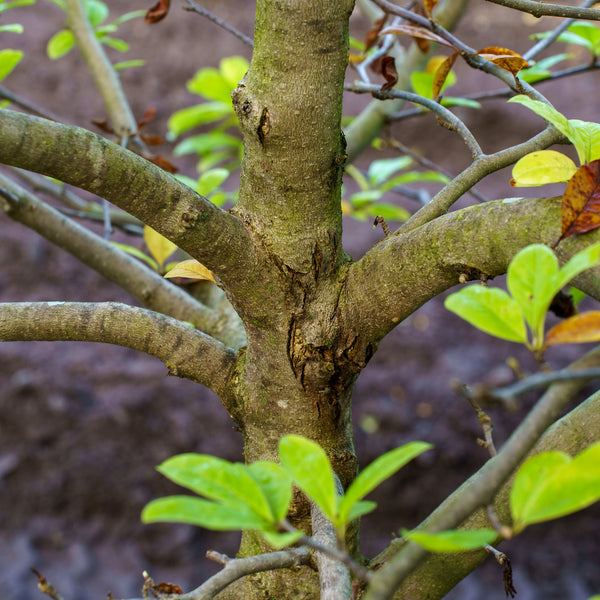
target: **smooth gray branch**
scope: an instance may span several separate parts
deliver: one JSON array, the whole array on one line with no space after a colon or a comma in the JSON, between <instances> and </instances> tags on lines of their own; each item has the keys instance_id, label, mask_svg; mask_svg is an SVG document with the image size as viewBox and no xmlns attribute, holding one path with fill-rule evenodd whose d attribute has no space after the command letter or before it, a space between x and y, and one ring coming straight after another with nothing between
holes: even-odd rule
<instances>
[{"instance_id":1,"label":"smooth gray branch","mask_svg":"<svg viewBox=\"0 0 600 600\"><path fill-rule=\"evenodd\" d=\"M578 7L553 4L549 4L535 0L486 0L489 2L500 5L523 12L529 13L538 18L544 16L548 16L579 19L600 20L600 10L591 8Z\"/></svg>"},{"instance_id":2,"label":"smooth gray branch","mask_svg":"<svg viewBox=\"0 0 600 600\"><path fill-rule=\"evenodd\" d=\"M416 213L398 229L397 233L402 234L412 230L446 213L458 199L486 176L516 162L525 155L535 151L544 149L556 143L561 142L564 138L562 134L552 126L548 125L545 130L527 141L490 155L483 154L479 157L440 191L430 202Z\"/></svg>"},{"instance_id":3,"label":"smooth gray branch","mask_svg":"<svg viewBox=\"0 0 600 600\"><path fill-rule=\"evenodd\" d=\"M152 311L119 303L37 302L0 303L0 341L72 341L103 342L132 348L158 358L168 367L169 374L187 378L202 384L212 390L223 399L227 399L227 388L232 370L236 361L236 354L220 342L180 321Z\"/></svg>"},{"instance_id":4,"label":"smooth gray branch","mask_svg":"<svg viewBox=\"0 0 600 600\"><path fill-rule=\"evenodd\" d=\"M114 282L151 309L184 321L192 322L196 327L212 336L227 342L226 329L220 321L216 312L204 306L185 292L145 266L138 260L120 250L43 202L14 182L0 175L0 206L8 216L34 230L110 280Z\"/></svg>"},{"instance_id":5,"label":"smooth gray branch","mask_svg":"<svg viewBox=\"0 0 600 600\"><path fill-rule=\"evenodd\" d=\"M469 149L474 159L482 155L483 153L477 141L464 123L455 115L449 110L437 102L414 93L401 90L392 89L386 91L382 91L380 86L357 81L352 84L347 84L344 86L346 90L358 93L370 93L375 97L382 100L391 99L400 99L424 106L441 117L447 128L458 133Z\"/></svg>"},{"instance_id":6,"label":"smooth gray branch","mask_svg":"<svg viewBox=\"0 0 600 600\"><path fill-rule=\"evenodd\" d=\"M479 508L488 505L519 464L532 449L543 434L556 420L564 408L584 385L582 380L556 383L548 389L502 448L498 455L488 461L479 472L440 505L421 527L431 533L456 527ZM421 547L413 543L407 543L387 564L373 574L364 600L389 600L406 576L425 559L427 552ZM597 366L600 362L600 348L596 349L574 363L570 368L577 369Z\"/></svg>"},{"instance_id":7,"label":"smooth gray branch","mask_svg":"<svg viewBox=\"0 0 600 600\"><path fill-rule=\"evenodd\" d=\"M201 15L236 37L244 43L252 48L253 46L253 40L249 37L222 19L198 4L193 0L185 0L189 7L184 9Z\"/></svg>"}]
</instances>

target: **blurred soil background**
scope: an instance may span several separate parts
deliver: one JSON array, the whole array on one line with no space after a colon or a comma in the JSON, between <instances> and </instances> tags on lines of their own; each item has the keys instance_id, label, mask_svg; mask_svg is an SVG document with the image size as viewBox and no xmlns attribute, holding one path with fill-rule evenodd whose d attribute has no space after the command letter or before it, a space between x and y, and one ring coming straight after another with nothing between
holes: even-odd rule
<instances>
[{"instance_id":1,"label":"blurred soil background","mask_svg":"<svg viewBox=\"0 0 600 600\"><path fill-rule=\"evenodd\" d=\"M158 581L171 581L191 590L217 569L203 557L208 548L234 554L238 536L173 525L142 526L138 514L149 499L177 491L153 469L172 454L195 451L241 461L241 437L217 398L194 383L167 376L162 362L124 348L86 343L4 343L0 345L0 584L3 600L29 600L41 597L31 567L38 569L57 587L66 600L99 600L110 591L116 598L139 597L144 569ZM426 305L388 336L358 381L355 399L356 444L362 465L395 446L417 439L432 442L436 447L374 493L380 510L363 520L362 547L367 556L380 551L400 527L413 527L487 459L475 440L481 434L473 410L449 389L451 378L470 383L511 378L504 358L515 354L527 370L536 368L531 359L515 345L491 340L444 310L440 298ZM240 54L249 58L249 48L201 17L182 10L183 1L176 0L166 21L150 27L140 19L124 24L118 33L132 45L125 59L144 58L148 65L121 72L123 84L138 118L152 105L158 117L147 126L147 132L164 135L169 114L200 101L186 91L185 84L200 67L217 66L221 57ZM600 591L600 508L596 506L550 525L537 525L502 548L511 556L519 599L583 600ZM4 22L23 22L25 35L2 34L2 47L25 48L27 56L3 84L12 91L59 116L65 122L94 129L91 120L105 118L102 104L77 50L54 62L45 57L46 42L62 25L65 17L55 5L39 0L36 6L3 14ZM0 214L0 301L71 300L132 302L128 295L34 233ZM530 45L527 35L555 27L557 20L531 18L480 0L457 32L472 47L504 46L523 53ZM459 110L488 153L517 143L540 130L543 122L521 107L507 107L503 99L487 101L482 110ZM468 165L470 155L457 136L443 129L429 115L392 125L389 134L455 174ZM597 99L600 80L597 73L543 85L542 90L568 117L600 121ZM462 600L504 598L500 568L490 559L447 597ZM254 3L237 0L204 0L202 4L246 33L252 33ZM369 224L349 220L345 224L345 249L357 259L383 235ZM496 444L500 446L536 399L528 396L514 413L492 407ZM491 78L459 66L455 95L499 87ZM523 194L509 187L510 170L503 170L477 187L489 199ZM149 0L108 0L112 18L130 10L150 8ZM563 365L582 350L568 347L548 354L553 367ZM369 98L348 96L344 114L356 114ZM173 159L184 174L195 176L194 160ZM367 25L357 16L352 23L352 35L360 39ZM372 150L357 163L363 167L381 155ZM141 239L116 238L142 247ZM157 150L168 158L169 145ZM581 50L567 48L580 59ZM111 51L114 62L124 58Z\"/></svg>"}]
</instances>

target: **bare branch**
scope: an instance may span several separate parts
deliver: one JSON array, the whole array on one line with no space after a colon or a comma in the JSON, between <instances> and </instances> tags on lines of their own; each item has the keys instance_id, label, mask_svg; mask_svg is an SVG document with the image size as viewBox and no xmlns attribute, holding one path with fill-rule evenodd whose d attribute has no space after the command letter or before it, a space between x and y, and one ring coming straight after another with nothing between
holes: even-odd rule
<instances>
[{"instance_id":1,"label":"bare branch","mask_svg":"<svg viewBox=\"0 0 600 600\"><path fill-rule=\"evenodd\" d=\"M596 9L544 3L537 0L486 0L489 2L500 5L523 12L529 13L538 18L544 16L565 17L577 19L600 20L600 10Z\"/></svg>"},{"instance_id":2,"label":"bare branch","mask_svg":"<svg viewBox=\"0 0 600 600\"><path fill-rule=\"evenodd\" d=\"M316 551L315 556L319 573L320 589L320 600L350 600L352 596L352 583L348 567L341 562L321 551ZM335 548L337 544L336 532L333 525L320 509L317 504L311 501L312 540L321 545L327 547ZM336 490L339 495L343 495L343 489L339 480L336 476Z\"/></svg>"},{"instance_id":3,"label":"bare branch","mask_svg":"<svg viewBox=\"0 0 600 600\"><path fill-rule=\"evenodd\" d=\"M198 4L193 0L185 0L189 7L184 10L192 11L206 18L233 35L252 48L253 46L253 40L249 37L222 19Z\"/></svg>"},{"instance_id":4,"label":"bare branch","mask_svg":"<svg viewBox=\"0 0 600 600\"><path fill-rule=\"evenodd\" d=\"M158 358L166 364L170 374L187 378L202 384L225 399L230 375L236 361L236 354L220 342L182 322L149 310L118 303L36 302L0 303L0 341L74 341L103 342L132 348Z\"/></svg>"},{"instance_id":5,"label":"bare branch","mask_svg":"<svg viewBox=\"0 0 600 600\"><path fill-rule=\"evenodd\" d=\"M147 149L137 134L137 123L121 86L118 74L113 67L102 47L89 20L83 0L66 0L67 14L67 23L74 36L85 61L104 102L113 128L119 139L131 139L134 151L146 153Z\"/></svg>"},{"instance_id":6,"label":"bare branch","mask_svg":"<svg viewBox=\"0 0 600 600\"><path fill-rule=\"evenodd\" d=\"M158 167L141 157L87 130L63 125L0 108L0 125L3 137L0 147L0 162L54 177L103 197L146 223L204 264L219 276L229 290L241 298L245 294L247 280L265 280L265 273L249 233L239 219L216 206Z\"/></svg>"},{"instance_id":7,"label":"bare branch","mask_svg":"<svg viewBox=\"0 0 600 600\"><path fill-rule=\"evenodd\" d=\"M397 234L404 234L446 213L449 209L458 199L486 176L496 171L514 163L527 154L534 151L544 149L564 139L561 133L553 127L549 125L544 131L527 141L490 155L484 154L478 158L448 184L425 206L416 213L404 224L398 229Z\"/></svg>"},{"instance_id":8,"label":"bare branch","mask_svg":"<svg viewBox=\"0 0 600 600\"><path fill-rule=\"evenodd\" d=\"M19 107L29 112L34 115L51 120L60 122L63 121L48 111L39 107L28 100L12 92L0 84L0 98L4 98Z\"/></svg>"},{"instance_id":9,"label":"bare branch","mask_svg":"<svg viewBox=\"0 0 600 600\"><path fill-rule=\"evenodd\" d=\"M424 531L435 532L456 527L479 508L489 504L502 486L535 445L543 434L556 420L564 408L585 384L581 380L554 384L542 397L506 443L496 457L490 459L476 475L472 477L438 507L421 526ZM404 579L425 559L427 552L421 547L413 543L407 543L380 569L373 574L364 600L389 600ZM574 369L595 366L600 363L600 349L597 348L571 365Z\"/></svg>"},{"instance_id":10,"label":"bare branch","mask_svg":"<svg viewBox=\"0 0 600 600\"><path fill-rule=\"evenodd\" d=\"M122 251L80 225L67 218L55 209L44 203L12 181L0 175L0 206L9 217L31 228L75 257L121 287L151 309L181 320L192 322L197 328L227 343L231 334L226 323L221 321L217 313L196 301L185 292Z\"/></svg>"},{"instance_id":11,"label":"bare branch","mask_svg":"<svg viewBox=\"0 0 600 600\"><path fill-rule=\"evenodd\" d=\"M345 85L345 89L351 91L358 93L370 93L376 98L383 100L395 98L404 100L424 106L441 117L445 123L444 126L453 131L457 132L469 149L474 159L482 155L483 153L477 141L464 123L455 115L449 110L437 102L414 93L395 89L385 91L381 91L380 86L361 82Z\"/></svg>"}]
</instances>

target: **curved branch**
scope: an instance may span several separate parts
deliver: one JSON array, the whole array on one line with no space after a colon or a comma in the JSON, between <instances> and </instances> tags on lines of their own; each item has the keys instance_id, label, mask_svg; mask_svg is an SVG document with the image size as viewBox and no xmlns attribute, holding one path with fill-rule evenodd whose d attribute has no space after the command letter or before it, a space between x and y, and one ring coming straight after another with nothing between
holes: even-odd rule
<instances>
[{"instance_id":1,"label":"curved branch","mask_svg":"<svg viewBox=\"0 0 600 600\"><path fill-rule=\"evenodd\" d=\"M600 20L600 10L591 8L586 8L544 3L536 0L486 0L489 2L500 5L523 12L529 13L538 18L543 16L564 17L579 19Z\"/></svg>"},{"instance_id":2,"label":"curved branch","mask_svg":"<svg viewBox=\"0 0 600 600\"><path fill-rule=\"evenodd\" d=\"M521 199L500 200L478 205L442 216L404 235L389 236L376 245L359 261L351 266L341 304L344 317L364 344L376 343L395 326L427 301L458 283L461 273L468 279L499 276L505 272L513 256L524 247L533 243L553 244L560 236L560 220L561 198ZM575 253L600 238L600 229L583 235L573 236L561 242L556 251L560 262L564 262ZM599 266L580 275L575 281L576 286L594 297L600 297Z\"/></svg>"},{"instance_id":3,"label":"curved branch","mask_svg":"<svg viewBox=\"0 0 600 600\"><path fill-rule=\"evenodd\" d=\"M197 328L228 344L232 333L228 329L228 324L213 310L204 306L185 292L119 249L63 215L58 211L41 201L14 182L0 175L0 206L8 216L34 230L93 269L118 285L149 308L180 320L192 322Z\"/></svg>"},{"instance_id":4,"label":"curved branch","mask_svg":"<svg viewBox=\"0 0 600 600\"><path fill-rule=\"evenodd\" d=\"M425 206L416 213L403 225L398 229L397 234L404 234L446 213L453 204L464 194L485 177L490 174L514 163L527 154L534 151L544 149L563 140L563 135L550 124L546 129L527 141L490 155L483 155L478 158L448 184Z\"/></svg>"},{"instance_id":5,"label":"curved branch","mask_svg":"<svg viewBox=\"0 0 600 600\"><path fill-rule=\"evenodd\" d=\"M478 509L489 504L517 467L532 450L542 435L556 420L564 408L584 385L582 380L555 383L542 397L506 443L498 455L491 459L472 477L438 507L422 525L423 530L435 532L456 527ZM406 543L400 551L395 553L384 566L373 574L368 591L363 600L389 600L402 581L426 558L427 551L413 543ZM600 361L600 347L596 349L570 366L574 368L584 368L598 365ZM405 590L405 594L413 596ZM423 597L415 594L415 598Z\"/></svg>"},{"instance_id":6,"label":"curved branch","mask_svg":"<svg viewBox=\"0 0 600 600\"><path fill-rule=\"evenodd\" d=\"M208 267L220 277L228 290L239 297L243 297L248 279L265 280L265 274L249 233L240 220L210 202L158 167L141 157L85 129L67 126L0 108L0 128L2 132L2 143L0 147L0 162L51 176L99 195L143 221Z\"/></svg>"},{"instance_id":7,"label":"curved branch","mask_svg":"<svg viewBox=\"0 0 600 600\"><path fill-rule=\"evenodd\" d=\"M158 358L166 364L170 374L187 378L202 384L212 390L222 398L226 398L229 379L236 362L236 354L220 342L180 321L152 311L119 303L37 302L0 303L0 341L72 341L103 342L132 348Z\"/></svg>"},{"instance_id":8,"label":"curved branch","mask_svg":"<svg viewBox=\"0 0 600 600\"><path fill-rule=\"evenodd\" d=\"M458 133L469 149L474 159L482 155L483 153L476 139L464 123L456 115L436 101L411 92L393 89L386 91L381 91L381 86L360 82L346 85L344 89L358 93L370 93L376 98L383 100L394 98L403 100L424 106L435 113L445 121L449 129Z\"/></svg>"}]
</instances>

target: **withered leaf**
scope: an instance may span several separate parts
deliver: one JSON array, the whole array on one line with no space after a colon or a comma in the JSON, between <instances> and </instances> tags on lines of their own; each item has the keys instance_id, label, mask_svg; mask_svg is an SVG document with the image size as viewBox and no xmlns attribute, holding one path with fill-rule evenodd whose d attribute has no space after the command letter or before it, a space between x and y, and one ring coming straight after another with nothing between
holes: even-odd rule
<instances>
[{"instance_id":1,"label":"withered leaf","mask_svg":"<svg viewBox=\"0 0 600 600\"><path fill-rule=\"evenodd\" d=\"M163 594L184 594L182 589L179 585L168 583L162 582L153 586L153 590Z\"/></svg>"},{"instance_id":2,"label":"withered leaf","mask_svg":"<svg viewBox=\"0 0 600 600\"><path fill-rule=\"evenodd\" d=\"M138 122L137 124L139 129L143 128L144 126L156 116L156 108L152 106L152 107L147 108L142 117Z\"/></svg>"},{"instance_id":3,"label":"withered leaf","mask_svg":"<svg viewBox=\"0 0 600 600\"><path fill-rule=\"evenodd\" d=\"M436 5L438 4L439 0L424 0L424 5L428 13L431 14L431 13Z\"/></svg>"},{"instance_id":4,"label":"withered leaf","mask_svg":"<svg viewBox=\"0 0 600 600\"><path fill-rule=\"evenodd\" d=\"M164 170L168 172L173 174L178 173L179 169L162 156L155 155L153 156L145 156L146 159L155 164Z\"/></svg>"},{"instance_id":5,"label":"withered leaf","mask_svg":"<svg viewBox=\"0 0 600 600\"><path fill-rule=\"evenodd\" d=\"M172 268L169 272L164 275L165 278L184 278L196 280L207 280L216 283L212 272L198 261L194 259L189 259L179 263Z\"/></svg>"},{"instance_id":6,"label":"withered leaf","mask_svg":"<svg viewBox=\"0 0 600 600\"><path fill-rule=\"evenodd\" d=\"M376 44L379 37L380 33L387 18L387 13L384 16L374 22L373 26L367 31L365 38L365 51L369 50L372 47Z\"/></svg>"},{"instance_id":7,"label":"withered leaf","mask_svg":"<svg viewBox=\"0 0 600 600\"><path fill-rule=\"evenodd\" d=\"M600 227L600 158L580 167L568 182L562 199L561 218L561 240L577 233L584 233Z\"/></svg>"},{"instance_id":8,"label":"withered leaf","mask_svg":"<svg viewBox=\"0 0 600 600\"><path fill-rule=\"evenodd\" d=\"M450 43L440 36L424 28L410 25L400 24L383 29L380 33L381 36L390 34L401 35L408 35L414 38L420 38L428 40L448 46L453 47L451 43Z\"/></svg>"},{"instance_id":9,"label":"withered leaf","mask_svg":"<svg viewBox=\"0 0 600 600\"><path fill-rule=\"evenodd\" d=\"M420 51L424 54L428 54L430 50L431 45L429 40L422 38L417 37L413 37L412 39Z\"/></svg>"},{"instance_id":10,"label":"withered leaf","mask_svg":"<svg viewBox=\"0 0 600 600\"><path fill-rule=\"evenodd\" d=\"M569 343L576 343L595 342L600 341L600 311L592 311L579 314L569 318L561 322L548 331L546 338L546 345L553 345Z\"/></svg>"},{"instance_id":11,"label":"withered leaf","mask_svg":"<svg viewBox=\"0 0 600 600\"><path fill-rule=\"evenodd\" d=\"M92 119L92 123L98 127L101 130L109 134L114 134L114 130L110 126L108 123L107 119Z\"/></svg>"},{"instance_id":12,"label":"withered leaf","mask_svg":"<svg viewBox=\"0 0 600 600\"><path fill-rule=\"evenodd\" d=\"M386 81L381 87L381 91L385 91L389 90L394 87L398 80L398 74L395 66L395 62L394 58L389 56L382 57L381 66L381 70L382 74Z\"/></svg>"},{"instance_id":13,"label":"withered leaf","mask_svg":"<svg viewBox=\"0 0 600 600\"><path fill-rule=\"evenodd\" d=\"M160 0L148 10L145 16L145 22L150 24L155 23L160 21L166 17L169 10L170 4L170 0Z\"/></svg>"},{"instance_id":14,"label":"withered leaf","mask_svg":"<svg viewBox=\"0 0 600 600\"><path fill-rule=\"evenodd\" d=\"M143 141L148 145L150 146L155 145L159 145L163 143L164 143L164 139L160 136L156 135L148 134L141 133L140 136Z\"/></svg>"},{"instance_id":15,"label":"withered leaf","mask_svg":"<svg viewBox=\"0 0 600 600\"><path fill-rule=\"evenodd\" d=\"M529 66L526 60L519 54L509 49L502 47L497 47L493 46L484 48L478 51L477 54L489 61L497 65L503 69L510 72L511 72L515 77L520 70Z\"/></svg>"},{"instance_id":16,"label":"withered leaf","mask_svg":"<svg viewBox=\"0 0 600 600\"><path fill-rule=\"evenodd\" d=\"M433 98L437 100L448 75L450 72L460 52L455 52L440 64L436 70L434 75L433 86Z\"/></svg>"}]
</instances>

